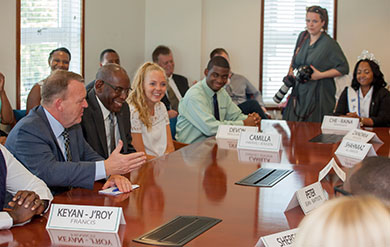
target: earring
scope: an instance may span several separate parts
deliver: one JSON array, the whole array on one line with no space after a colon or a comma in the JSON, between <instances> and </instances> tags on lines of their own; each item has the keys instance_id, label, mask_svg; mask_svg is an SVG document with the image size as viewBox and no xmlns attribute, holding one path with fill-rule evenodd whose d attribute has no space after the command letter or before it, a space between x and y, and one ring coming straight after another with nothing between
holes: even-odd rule
<instances>
[{"instance_id":1,"label":"earring","mask_svg":"<svg viewBox=\"0 0 390 247\"><path fill-rule=\"evenodd\" d=\"M324 28L320 28L322 29L319 31L324 32L325 31Z\"/></svg>"}]
</instances>

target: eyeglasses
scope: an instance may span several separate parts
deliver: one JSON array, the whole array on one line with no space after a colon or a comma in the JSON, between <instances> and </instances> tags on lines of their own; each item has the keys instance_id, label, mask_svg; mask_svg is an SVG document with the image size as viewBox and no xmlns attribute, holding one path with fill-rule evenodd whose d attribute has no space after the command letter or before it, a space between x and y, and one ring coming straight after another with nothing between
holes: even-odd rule
<instances>
[{"instance_id":1,"label":"eyeglasses","mask_svg":"<svg viewBox=\"0 0 390 247\"><path fill-rule=\"evenodd\" d=\"M344 196L352 196L352 193L348 192L343 189L343 184L339 184L341 185L334 186L334 193L337 198L338 194L339 193Z\"/></svg>"},{"instance_id":2,"label":"eyeglasses","mask_svg":"<svg viewBox=\"0 0 390 247\"><path fill-rule=\"evenodd\" d=\"M125 93L125 95L128 95L130 90L130 88L128 88L116 87L111 84L107 82L103 81L103 83L108 85L109 86L114 90L116 94L121 95L123 93Z\"/></svg>"}]
</instances>

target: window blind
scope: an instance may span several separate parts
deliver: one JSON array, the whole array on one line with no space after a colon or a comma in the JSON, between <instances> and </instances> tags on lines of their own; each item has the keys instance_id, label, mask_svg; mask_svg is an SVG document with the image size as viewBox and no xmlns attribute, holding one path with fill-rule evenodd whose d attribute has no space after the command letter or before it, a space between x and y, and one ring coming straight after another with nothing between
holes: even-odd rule
<instances>
[{"instance_id":1,"label":"window blind","mask_svg":"<svg viewBox=\"0 0 390 247\"><path fill-rule=\"evenodd\" d=\"M264 102L268 105L276 104L272 99L275 94L279 89L282 84L282 79L288 72L289 66L291 62L296 41L300 32L304 31L306 26L305 20L306 16L306 7L317 5L327 9L329 17L328 34L333 37L334 15L334 0L322 0L318 1L300 0L264 0L264 18L263 22L264 28L263 38L262 91Z\"/></svg>"},{"instance_id":2,"label":"window blind","mask_svg":"<svg viewBox=\"0 0 390 247\"><path fill-rule=\"evenodd\" d=\"M82 49L81 41L82 21L82 0L20 0L20 31L21 35L20 44L20 95L21 109L25 109L26 105L27 95L34 84L47 77L50 73L50 68L48 64L48 59L50 51L59 47L66 47L71 53L71 60L69 70L77 73L81 73Z\"/></svg>"}]
</instances>

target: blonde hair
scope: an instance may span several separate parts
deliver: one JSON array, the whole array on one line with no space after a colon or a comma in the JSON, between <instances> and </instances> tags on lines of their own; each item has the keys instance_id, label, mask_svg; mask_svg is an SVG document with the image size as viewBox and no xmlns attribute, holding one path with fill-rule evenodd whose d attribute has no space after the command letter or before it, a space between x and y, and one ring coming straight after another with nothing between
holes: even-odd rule
<instances>
[{"instance_id":1,"label":"blonde hair","mask_svg":"<svg viewBox=\"0 0 390 247\"><path fill-rule=\"evenodd\" d=\"M385 247L390 246L390 236L388 232L390 228L390 216L389 209L384 206L379 199L369 196L350 196L348 197L342 197L328 201L304 218L299 227L295 241L294 247L311 247L315 246L328 247L346 247L350 246L357 247Z\"/></svg>"},{"instance_id":2,"label":"blonde hair","mask_svg":"<svg viewBox=\"0 0 390 247\"><path fill-rule=\"evenodd\" d=\"M132 90L127 99L128 104L132 104L139 113L139 117L142 122L147 128L149 131L152 126L151 117L150 112L148 108L147 101L144 88L144 82L147 74L152 71L161 71L166 79L167 78L164 69L159 66L158 64L150 62L146 62L138 69L134 78L132 86Z\"/></svg>"}]
</instances>

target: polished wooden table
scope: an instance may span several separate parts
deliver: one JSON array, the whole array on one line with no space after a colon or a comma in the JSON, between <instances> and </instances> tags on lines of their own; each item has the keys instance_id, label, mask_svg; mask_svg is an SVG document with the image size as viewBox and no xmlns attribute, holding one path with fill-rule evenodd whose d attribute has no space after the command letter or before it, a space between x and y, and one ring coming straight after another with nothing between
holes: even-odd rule
<instances>
[{"instance_id":1,"label":"polished wooden table","mask_svg":"<svg viewBox=\"0 0 390 247\"><path fill-rule=\"evenodd\" d=\"M127 224L120 227L119 236L123 246L146 246L131 241L135 238L165 223L179 215L195 215L219 218L223 221L187 244L187 246L254 246L259 237L297 227L304 215L300 208L295 208L285 213L285 210L295 191L305 186L317 181L319 172L333 156L338 144L328 144L312 143L308 141L321 133L320 124L277 121L270 120L262 122L262 130L267 131L276 131L282 135L282 150L278 155L241 153L234 148L234 144L217 143L214 137L200 143L192 144L166 156L150 161L139 170L131 175L133 183L139 184L140 188L130 193L114 197L98 195L97 191L103 185L97 182L93 191L82 189L74 189L64 194L56 196L53 203L84 205L114 206L122 207ZM23 227L15 227L8 231L0 231L4 234L12 234L14 246L53 246L46 228L47 215L37 218ZM293 169L293 173L271 188L263 188L234 185L238 181L261 167ZM389 156L389 128L376 128L372 129L385 143L376 147L378 155ZM340 181L332 174L322 181L323 188L333 197L333 186ZM66 246L75 246L77 239L69 238ZM81 233L77 231L73 236Z\"/></svg>"}]
</instances>

